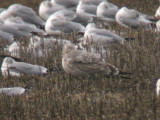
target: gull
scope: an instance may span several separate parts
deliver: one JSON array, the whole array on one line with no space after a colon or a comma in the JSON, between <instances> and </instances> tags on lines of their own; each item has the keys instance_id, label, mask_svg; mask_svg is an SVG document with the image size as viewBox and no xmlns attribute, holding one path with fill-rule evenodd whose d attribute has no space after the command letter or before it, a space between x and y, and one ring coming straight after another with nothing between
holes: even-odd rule
<instances>
[{"instance_id":1,"label":"gull","mask_svg":"<svg viewBox=\"0 0 160 120\"><path fill-rule=\"evenodd\" d=\"M52 16L50 16L46 23L45 28L46 32L49 34L60 36L62 33L67 34L69 34L75 32L84 32L85 28L84 26L83 26L79 23L69 21L63 20L57 20L53 18L52 20Z\"/></svg>"},{"instance_id":2,"label":"gull","mask_svg":"<svg viewBox=\"0 0 160 120\"><path fill-rule=\"evenodd\" d=\"M102 2L98 5L96 14L98 18L98 20L102 21L106 23L106 25L111 25L116 23L116 21L115 16L118 10L118 7L115 5L106 1L107 2Z\"/></svg>"},{"instance_id":3,"label":"gull","mask_svg":"<svg viewBox=\"0 0 160 120\"><path fill-rule=\"evenodd\" d=\"M77 4L78 4L79 0L52 0L53 4L58 5L56 4L64 6L67 8L72 8L72 9L76 8Z\"/></svg>"},{"instance_id":4,"label":"gull","mask_svg":"<svg viewBox=\"0 0 160 120\"><path fill-rule=\"evenodd\" d=\"M14 57L20 58L20 51L24 51L24 47L19 47L22 45L18 42L13 42L8 48L8 50L11 56Z\"/></svg>"},{"instance_id":5,"label":"gull","mask_svg":"<svg viewBox=\"0 0 160 120\"><path fill-rule=\"evenodd\" d=\"M56 44L59 48L60 46L62 49L64 45L72 42L68 41L70 40L61 39L57 39L52 37L50 38L41 38L37 36L32 36L34 37L31 37L30 41L29 48L34 48L38 49L39 47L39 49L43 47L43 50L45 48L46 49L50 48L54 48Z\"/></svg>"},{"instance_id":6,"label":"gull","mask_svg":"<svg viewBox=\"0 0 160 120\"><path fill-rule=\"evenodd\" d=\"M28 63L23 62L19 62L14 59L10 57L5 57L2 64L1 68L2 74L5 78L6 77L10 75L11 76L15 76L20 77L22 75L36 75L47 74L48 70L47 68L37 65L33 65Z\"/></svg>"},{"instance_id":7,"label":"gull","mask_svg":"<svg viewBox=\"0 0 160 120\"><path fill-rule=\"evenodd\" d=\"M87 15L91 17L96 17L97 5L91 4L85 4L85 1L79 1L78 5L77 6L76 12L82 14Z\"/></svg>"},{"instance_id":8,"label":"gull","mask_svg":"<svg viewBox=\"0 0 160 120\"><path fill-rule=\"evenodd\" d=\"M5 49L5 53L6 52L8 51L12 57L20 58L22 54L22 53L26 53L27 51L27 54L32 55L30 56L34 58L35 57L39 57L43 56L43 54L41 50L40 49L32 48L34 47L30 48L32 47L26 47L22 46L22 44L18 42L14 42L7 48L9 49Z\"/></svg>"},{"instance_id":9,"label":"gull","mask_svg":"<svg viewBox=\"0 0 160 120\"><path fill-rule=\"evenodd\" d=\"M158 79L156 85L156 93L159 98L160 95L160 79Z\"/></svg>"},{"instance_id":10,"label":"gull","mask_svg":"<svg viewBox=\"0 0 160 120\"><path fill-rule=\"evenodd\" d=\"M91 17L96 17L97 6L103 1L107 1L105 0L80 0L77 6L76 12L79 13L84 14L82 15L87 15Z\"/></svg>"},{"instance_id":11,"label":"gull","mask_svg":"<svg viewBox=\"0 0 160 120\"><path fill-rule=\"evenodd\" d=\"M101 58L99 54L92 53L80 50L77 50L73 44L65 44L63 48L62 57L62 64L64 71L68 74L70 74L74 76L84 76L89 75L102 74L106 76L117 76L121 74L126 74L124 73L119 71L115 66L108 63L103 59Z\"/></svg>"},{"instance_id":12,"label":"gull","mask_svg":"<svg viewBox=\"0 0 160 120\"><path fill-rule=\"evenodd\" d=\"M145 19L147 18L136 10L134 9L129 9L125 7L123 7L120 9L119 10L116 15L116 19L117 23L118 23L123 26L126 27L138 28L151 29L151 26L150 26L152 23L153 22L147 19Z\"/></svg>"},{"instance_id":13,"label":"gull","mask_svg":"<svg viewBox=\"0 0 160 120\"><path fill-rule=\"evenodd\" d=\"M0 29L1 31L6 32L13 35L15 39L16 38L27 36L31 36L31 33L27 32L28 31L23 31L13 26L7 25L3 23L0 23L0 27L1 25Z\"/></svg>"},{"instance_id":14,"label":"gull","mask_svg":"<svg viewBox=\"0 0 160 120\"><path fill-rule=\"evenodd\" d=\"M0 95L4 95L3 94L11 96L15 95L19 95L23 94L26 90L25 88L19 87L12 87L8 88L0 88Z\"/></svg>"},{"instance_id":15,"label":"gull","mask_svg":"<svg viewBox=\"0 0 160 120\"><path fill-rule=\"evenodd\" d=\"M2 12L0 15L0 20L4 20L9 17L14 16L18 16L22 18L25 22L33 24L40 26L44 26L45 24L45 23L39 16L38 17L36 13L32 8L24 6L20 4L14 4L10 6L7 10Z\"/></svg>"},{"instance_id":16,"label":"gull","mask_svg":"<svg viewBox=\"0 0 160 120\"><path fill-rule=\"evenodd\" d=\"M52 14L60 10L65 9L65 7L57 4L54 4L50 1L42 1L39 8L39 14L42 19L46 21L47 21L47 20L51 14Z\"/></svg>"},{"instance_id":17,"label":"gull","mask_svg":"<svg viewBox=\"0 0 160 120\"><path fill-rule=\"evenodd\" d=\"M123 44L125 39L114 33L108 30L104 29L98 29L94 23L89 23L86 27L84 35L85 40L84 43L90 42L88 43L93 43L101 45L107 45L109 43L116 43Z\"/></svg>"},{"instance_id":18,"label":"gull","mask_svg":"<svg viewBox=\"0 0 160 120\"><path fill-rule=\"evenodd\" d=\"M58 19L70 21L83 24L84 25L88 24L89 22L93 22L93 18L85 14L77 13L75 11L69 10L63 9L65 10L60 10L51 15L52 19L60 20Z\"/></svg>"},{"instance_id":19,"label":"gull","mask_svg":"<svg viewBox=\"0 0 160 120\"><path fill-rule=\"evenodd\" d=\"M41 34L45 35L46 33L42 30L38 28L33 24L27 23L22 20L22 18L17 16L18 17L11 17L7 18L4 22L4 25L13 26L13 27L19 29L17 30L25 31L29 33L34 33Z\"/></svg>"}]
</instances>

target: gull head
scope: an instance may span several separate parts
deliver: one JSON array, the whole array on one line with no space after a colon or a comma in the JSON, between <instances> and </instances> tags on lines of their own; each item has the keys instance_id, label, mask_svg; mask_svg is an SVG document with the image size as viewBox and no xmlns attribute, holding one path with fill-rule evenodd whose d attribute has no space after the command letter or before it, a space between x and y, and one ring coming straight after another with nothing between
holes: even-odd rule
<instances>
[{"instance_id":1,"label":"gull head","mask_svg":"<svg viewBox=\"0 0 160 120\"><path fill-rule=\"evenodd\" d=\"M88 23L87 27L86 25L85 31L92 29L93 29L97 28L95 24L93 23Z\"/></svg>"},{"instance_id":2,"label":"gull head","mask_svg":"<svg viewBox=\"0 0 160 120\"><path fill-rule=\"evenodd\" d=\"M3 65L1 66L7 67L7 66L12 64L16 61L14 59L10 57L6 57L3 61Z\"/></svg>"},{"instance_id":3,"label":"gull head","mask_svg":"<svg viewBox=\"0 0 160 120\"><path fill-rule=\"evenodd\" d=\"M68 54L73 51L75 50L75 46L74 45L70 43L66 43L63 48L63 50L62 54L65 55L63 54Z\"/></svg>"}]
</instances>

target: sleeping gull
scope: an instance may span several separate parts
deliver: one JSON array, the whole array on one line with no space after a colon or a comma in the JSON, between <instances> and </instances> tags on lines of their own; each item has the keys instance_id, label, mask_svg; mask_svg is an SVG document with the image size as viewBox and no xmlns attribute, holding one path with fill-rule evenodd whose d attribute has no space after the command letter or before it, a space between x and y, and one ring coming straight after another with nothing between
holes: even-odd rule
<instances>
[{"instance_id":1,"label":"sleeping gull","mask_svg":"<svg viewBox=\"0 0 160 120\"><path fill-rule=\"evenodd\" d=\"M98 29L94 23L89 23L86 28L84 36L85 40L84 44L85 43L90 42L88 43L93 43L101 45L107 45L109 43L118 43L123 44L125 39L114 33L108 30L104 29Z\"/></svg>"},{"instance_id":2,"label":"sleeping gull","mask_svg":"<svg viewBox=\"0 0 160 120\"><path fill-rule=\"evenodd\" d=\"M90 22L93 22L93 18L85 14L77 13L75 11L69 10L63 9L65 10L60 10L51 15L52 19L60 20L58 19L62 20L66 20L74 22L84 24L82 25L86 25Z\"/></svg>"},{"instance_id":3,"label":"sleeping gull","mask_svg":"<svg viewBox=\"0 0 160 120\"><path fill-rule=\"evenodd\" d=\"M0 27L1 25L0 30L11 34L16 38L27 36L30 36L32 34L26 31L23 31L13 26L7 25L3 23L0 23Z\"/></svg>"},{"instance_id":4,"label":"sleeping gull","mask_svg":"<svg viewBox=\"0 0 160 120\"><path fill-rule=\"evenodd\" d=\"M4 94L7 95L11 96L14 95L19 95L23 94L26 90L25 88L19 87L12 87L8 88L0 88L0 95Z\"/></svg>"},{"instance_id":5,"label":"sleeping gull","mask_svg":"<svg viewBox=\"0 0 160 120\"><path fill-rule=\"evenodd\" d=\"M27 23L22 20L22 18L17 16L18 17L11 17L7 18L4 22L5 25L11 26L18 29L18 30L25 31L31 33L41 34L45 35L46 33L42 30L38 28L33 24Z\"/></svg>"},{"instance_id":6,"label":"sleeping gull","mask_svg":"<svg viewBox=\"0 0 160 120\"><path fill-rule=\"evenodd\" d=\"M2 75L6 77L6 76L10 75L12 76L16 76L18 77L22 75L37 75L46 74L48 71L48 69L44 67L38 65L34 65L27 63L23 62L19 62L14 59L10 57L5 57L4 59L1 67Z\"/></svg>"},{"instance_id":7,"label":"sleeping gull","mask_svg":"<svg viewBox=\"0 0 160 120\"><path fill-rule=\"evenodd\" d=\"M115 5L106 1L107 2L102 2L98 5L96 15L97 13L98 20L101 20L99 21L105 22L106 25L111 25L116 23L116 21L115 16L118 10L118 7Z\"/></svg>"},{"instance_id":8,"label":"sleeping gull","mask_svg":"<svg viewBox=\"0 0 160 120\"><path fill-rule=\"evenodd\" d=\"M58 20L52 19L52 16L50 16L46 23L45 28L46 32L49 34L61 36L59 35L63 34L61 33L68 34L75 32L84 32L85 28L85 27L78 23L64 20Z\"/></svg>"},{"instance_id":9,"label":"sleeping gull","mask_svg":"<svg viewBox=\"0 0 160 120\"><path fill-rule=\"evenodd\" d=\"M63 47L62 58L62 64L64 71L68 74L70 74L74 76L84 76L89 75L102 74L106 76L116 76L120 74L126 74L124 73L119 71L115 66L108 63L101 58L99 54L96 54L80 50L77 50L74 45L70 44L65 44L64 49Z\"/></svg>"},{"instance_id":10,"label":"sleeping gull","mask_svg":"<svg viewBox=\"0 0 160 120\"><path fill-rule=\"evenodd\" d=\"M76 12L82 14L87 15L91 17L96 17L97 5L91 4L85 4L85 2L81 1L80 1L77 6Z\"/></svg>"},{"instance_id":11,"label":"sleeping gull","mask_svg":"<svg viewBox=\"0 0 160 120\"><path fill-rule=\"evenodd\" d=\"M39 8L39 14L42 19L46 21L47 21L47 20L49 16L57 11L64 9L65 9L65 7L60 5L55 4L57 5L54 4L50 1L42 1Z\"/></svg>"},{"instance_id":12,"label":"sleeping gull","mask_svg":"<svg viewBox=\"0 0 160 120\"><path fill-rule=\"evenodd\" d=\"M7 10L2 12L0 15L0 20L4 20L9 17L14 16L18 16L22 18L25 22L33 24L40 26L44 26L45 24L45 23L39 16L38 17L36 13L32 8L24 6L20 4L14 4L10 6Z\"/></svg>"},{"instance_id":13,"label":"sleeping gull","mask_svg":"<svg viewBox=\"0 0 160 120\"><path fill-rule=\"evenodd\" d=\"M150 20L146 19L147 18L136 10L134 9L129 9L125 7L123 7L120 9L119 10L116 15L116 21L121 25L125 27L140 28L151 29L151 26L150 26L152 23Z\"/></svg>"}]
</instances>

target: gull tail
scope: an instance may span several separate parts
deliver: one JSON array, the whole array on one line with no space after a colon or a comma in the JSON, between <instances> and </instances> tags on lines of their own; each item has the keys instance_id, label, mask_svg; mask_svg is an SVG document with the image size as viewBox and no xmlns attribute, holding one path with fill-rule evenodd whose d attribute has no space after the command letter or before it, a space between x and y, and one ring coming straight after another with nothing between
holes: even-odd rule
<instances>
[{"instance_id":1,"label":"gull tail","mask_svg":"<svg viewBox=\"0 0 160 120\"><path fill-rule=\"evenodd\" d=\"M132 74L134 73L132 73L120 71L119 72L120 75Z\"/></svg>"},{"instance_id":2,"label":"gull tail","mask_svg":"<svg viewBox=\"0 0 160 120\"><path fill-rule=\"evenodd\" d=\"M135 38L125 38L126 41L130 41L135 40Z\"/></svg>"},{"instance_id":3,"label":"gull tail","mask_svg":"<svg viewBox=\"0 0 160 120\"><path fill-rule=\"evenodd\" d=\"M131 79L131 77L121 76L120 74L120 78L129 79Z\"/></svg>"},{"instance_id":4,"label":"gull tail","mask_svg":"<svg viewBox=\"0 0 160 120\"><path fill-rule=\"evenodd\" d=\"M131 79L131 77L125 76L122 75L130 75L134 73L125 72L121 71L119 71L119 74L120 78L129 79Z\"/></svg>"}]
</instances>

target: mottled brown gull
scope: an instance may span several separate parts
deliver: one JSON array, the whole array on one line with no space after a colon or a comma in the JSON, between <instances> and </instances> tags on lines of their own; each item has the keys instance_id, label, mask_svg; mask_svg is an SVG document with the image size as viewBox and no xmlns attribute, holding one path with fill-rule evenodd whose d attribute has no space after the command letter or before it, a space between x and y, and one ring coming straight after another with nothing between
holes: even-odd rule
<instances>
[{"instance_id":1,"label":"mottled brown gull","mask_svg":"<svg viewBox=\"0 0 160 120\"><path fill-rule=\"evenodd\" d=\"M74 45L70 44L65 44L64 48L63 46L63 51L62 56L63 54L62 61L62 65L65 72L74 76L84 76L88 75L103 74L106 76L115 76L119 75L120 72L119 71L115 66L108 63L101 58L99 54L92 53L80 50L77 50Z\"/></svg>"}]
</instances>

